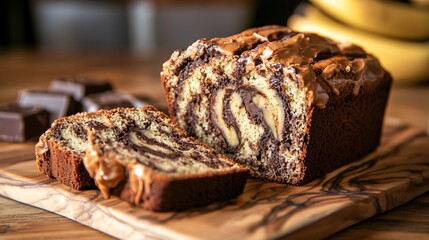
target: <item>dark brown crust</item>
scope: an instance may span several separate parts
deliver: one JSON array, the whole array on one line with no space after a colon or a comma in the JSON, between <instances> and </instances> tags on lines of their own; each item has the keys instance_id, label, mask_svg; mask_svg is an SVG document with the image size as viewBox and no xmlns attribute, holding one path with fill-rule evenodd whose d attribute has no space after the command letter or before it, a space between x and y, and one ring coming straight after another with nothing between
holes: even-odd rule
<instances>
[{"instance_id":1,"label":"dark brown crust","mask_svg":"<svg viewBox=\"0 0 429 240\"><path fill-rule=\"evenodd\" d=\"M47 141L49 150L42 154L36 154L36 160L38 167L39 171L51 178L56 179L63 184L75 190L92 189L96 188L94 181L89 175L85 168L83 163L83 159L79 157L72 153L66 151L57 144L51 139Z\"/></svg>"},{"instance_id":2,"label":"dark brown crust","mask_svg":"<svg viewBox=\"0 0 429 240\"><path fill-rule=\"evenodd\" d=\"M248 176L248 171L239 168L238 171L227 173L220 173L216 175L177 179L171 178L167 178L155 174L151 180L150 189L143 194L138 205L139 206L152 211L164 212L167 211L178 211L196 207L205 206L214 202L227 200L238 197L243 192ZM117 188L114 193L124 200L131 203L135 201L136 194L132 189L128 178L126 183L121 188Z\"/></svg>"},{"instance_id":3,"label":"dark brown crust","mask_svg":"<svg viewBox=\"0 0 429 240\"><path fill-rule=\"evenodd\" d=\"M313 110L307 142L306 156L302 163L305 168L304 174L297 181L292 183L298 185L306 183L324 175L339 167L363 157L373 151L379 145L385 109L391 85L391 77L387 72L376 88L366 88L357 96L353 96L349 95L344 98L336 97L338 98L331 97L330 102L324 110L316 107Z\"/></svg>"}]
</instances>

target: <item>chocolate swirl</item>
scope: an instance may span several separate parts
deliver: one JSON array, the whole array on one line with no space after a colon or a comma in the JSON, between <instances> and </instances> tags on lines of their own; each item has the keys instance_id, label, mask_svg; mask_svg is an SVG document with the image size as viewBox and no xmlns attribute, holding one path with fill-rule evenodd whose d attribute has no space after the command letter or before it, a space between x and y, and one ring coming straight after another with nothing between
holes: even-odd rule
<instances>
[{"instance_id":1,"label":"chocolate swirl","mask_svg":"<svg viewBox=\"0 0 429 240\"><path fill-rule=\"evenodd\" d=\"M134 128L128 133L128 140L129 146L136 150L138 152L144 155L149 154L154 155L158 157L171 159L173 161L182 155L183 154L170 146L162 142L156 140L153 136L151 137L152 133L150 131Z\"/></svg>"}]
</instances>

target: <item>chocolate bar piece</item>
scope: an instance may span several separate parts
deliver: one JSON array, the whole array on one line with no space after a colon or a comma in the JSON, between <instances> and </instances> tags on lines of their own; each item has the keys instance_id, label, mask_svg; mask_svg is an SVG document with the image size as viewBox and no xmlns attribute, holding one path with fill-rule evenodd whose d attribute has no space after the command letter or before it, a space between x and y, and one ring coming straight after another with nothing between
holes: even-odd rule
<instances>
[{"instance_id":1,"label":"chocolate bar piece","mask_svg":"<svg viewBox=\"0 0 429 240\"><path fill-rule=\"evenodd\" d=\"M22 107L15 103L9 103L5 104L0 104L0 140L18 142L22 142L29 139L38 138L49 126L49 113L45 110L41 108L37 107Z\"/></svg>"},{"instance_id":2,"label":"chocolate bar piece","mask_svg":"<svg viewBox=\"0 0 429 240\"><path fill-rule=\"evenodd\" d=\"M101 109L107 109L105 110L121 107L137 107L133 104L135 100L134 97L128 94L119 92L111 91L96 94L92 94L82 99L83 111L92 112L97 111Z\"/></svg>"},{"instance_id":3,"label":"chocolate bar piece","mask_svg":"<svg viewBox=\"0 0 429 240\"><path fill-rule=\"evenodd\" d=\"M20 106L25 107L40 107L46 109L49 113L49 122L51 123L58 118L69 115L74 114L77 110L77 105L75 101L71 95L64 93L47 90L26 89L20 91L17 102Z\"/></svg>"},{"instance_id":4,"label":"chocolate bar piece","mask_svg":"<svg viewBox=\"0 0 429 240\"><path fill-rule=\"evenodd\" d=\"M49 89L55 91L60 92L67 93L73 96L76 101L79 102L85 97L91 94L99 93L112 90L112 86L109 82L105 80L86 77L79 77L75 76L73 77L64 77L58 78L54 80L50 83Z\"/></svg>"}]
</instances>

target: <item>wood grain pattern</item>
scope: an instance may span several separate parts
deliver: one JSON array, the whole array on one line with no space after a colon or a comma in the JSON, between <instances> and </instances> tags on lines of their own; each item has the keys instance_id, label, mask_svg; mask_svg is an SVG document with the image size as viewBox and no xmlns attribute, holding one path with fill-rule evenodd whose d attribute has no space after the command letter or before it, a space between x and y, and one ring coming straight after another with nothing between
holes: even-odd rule
<instances>
[{"instance_id":1,"label":"wood grain pattern","mask_svg":"<svg viewBox=\"0 0 429 240\"><path fill-rule=\"evenodd\" d=\"M362 160L343 167L305 186L297 187L274 183L266 183L256 180L249 180L244 193L238 199L184 212L152 213L132 206L116 198L105 201L97 190L77 192L69 189L37 172L33 155L33 143L17 144L1 144L0 185L0 194L16 200L54 212L116 237L131 239L239 239L243 238L250 239L275 238L286 236L290 238L321 237L328 236L351 225L399 205L429 190L429 136L420 131L389 120L384 130L383 142L379 149ZM16 156L19 151L20 161Z\"/></svg>"},{"instance_id":2,"label":"wood grain pattern","mask_svg":"<svg viewBox=\"0 0 429 240\"><path fill-rule=\"evenodd\" d=\"M357 224L329 237L332 240L369 239L374 239L382 240L386 239L393 240L402 240L406 239L419 240L428 239L429 229L429 208L427 207L429 203L429 192L427 192L419 197L410 201L409 203L404 204L385 213L376 216Z\"/></svg>"}]
</instances>

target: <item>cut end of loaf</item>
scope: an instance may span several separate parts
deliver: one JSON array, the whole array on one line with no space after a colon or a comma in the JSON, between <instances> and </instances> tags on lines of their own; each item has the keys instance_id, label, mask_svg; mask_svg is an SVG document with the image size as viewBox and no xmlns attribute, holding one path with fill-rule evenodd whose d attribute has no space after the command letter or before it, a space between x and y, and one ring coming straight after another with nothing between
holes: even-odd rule
<instances>
[{"instance_id":1,"label":"cut end of loaf","mask_svg":"<svg viewBox=\"0 0 429 240\"><path fill-rule=\"evenodd\" d=\"M220 58L212 58L209 64L200 67L196 67L192 73L188 75L187 79L180 82L180 91L173 106L177 122L186 130L217 150L232 157L240 163L244 164L250 168L253 175L271 180L287 182L293 182L300 177L301 169L299 152L304 146L305 135L308 127L306 121L310 107L306 100L310 94L298 87L299 81L295 76L294 69L284 69L280 66L275 64L258 64L247 60L243 76L238 80L234 79L237 66Z\"/></svg>"},{"instance_id":2,"label":"cut end of loaf","mask_svg":"<svg viewBox=\"0 0 429 240\"><path fill-rule=\"evenodd\" d=\"M390 79L374 57L365 53L361 48L350 44L341 44L315 34L295 32L288 28L279 26L268 26L249 30L226 38L200 39L184 51L176 51L164 65L161 77L172 119L188 132L210 146L249 167L252 175L267 180L297 184L303 183L308 170L306 163L307 148L311 140L310 132L315 109L322 111L349 97L356 97L364 95L381 84L390 84ZM364 130L371 131L380 131L381 123ZM380 106L378 115L383 115L385 106ZM387 98L383 92L381 98Z\"/></svg>"}]
</instances>

